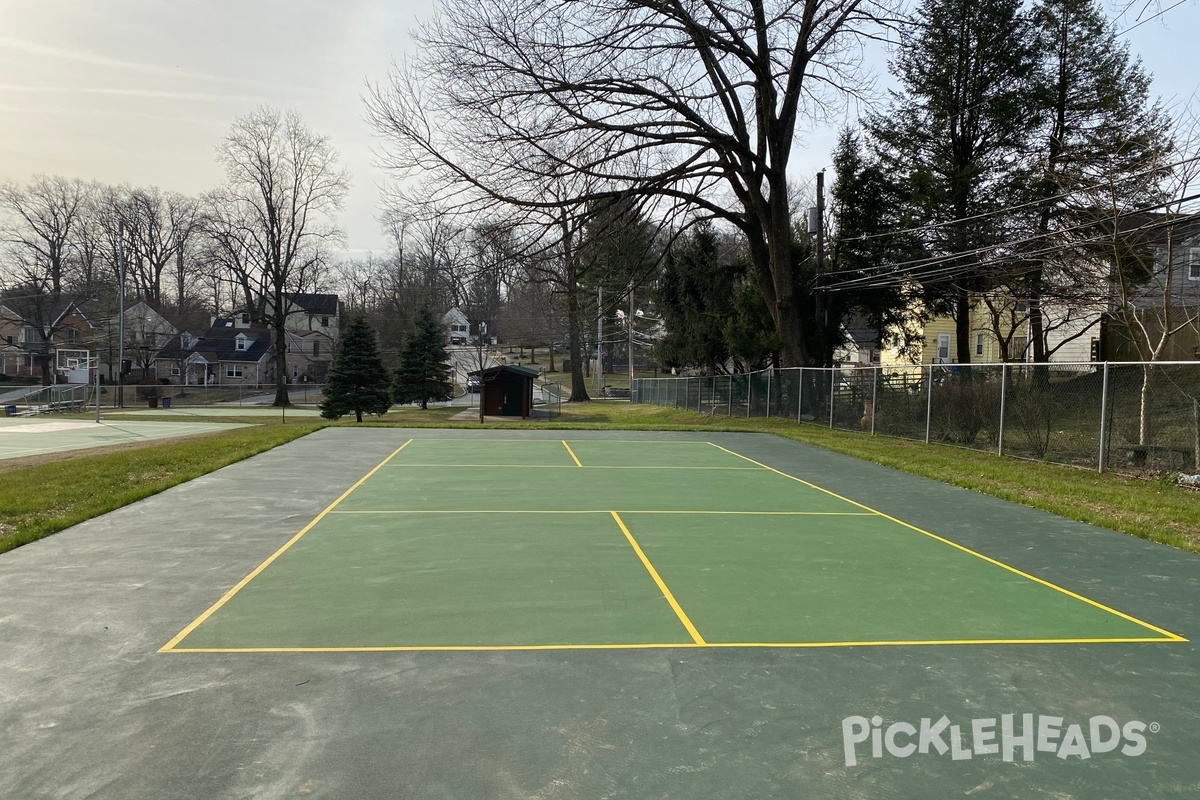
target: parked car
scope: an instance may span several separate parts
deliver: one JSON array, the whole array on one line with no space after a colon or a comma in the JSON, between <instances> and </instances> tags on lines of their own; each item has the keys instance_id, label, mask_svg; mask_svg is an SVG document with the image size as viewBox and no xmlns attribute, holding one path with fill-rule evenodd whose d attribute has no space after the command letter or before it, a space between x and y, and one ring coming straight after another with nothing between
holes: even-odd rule
<instances>
[{"instance_id":1,"label":"parked car","mask_svg":"<svg viewBox=\"0 0 1200 800\"><path fill-rule=\"evenodd\" d=\"M473 375L468 377L466 387L468 393L478 393L480 390L480 381L479 376Z\"/></svg>"}]
</instances>

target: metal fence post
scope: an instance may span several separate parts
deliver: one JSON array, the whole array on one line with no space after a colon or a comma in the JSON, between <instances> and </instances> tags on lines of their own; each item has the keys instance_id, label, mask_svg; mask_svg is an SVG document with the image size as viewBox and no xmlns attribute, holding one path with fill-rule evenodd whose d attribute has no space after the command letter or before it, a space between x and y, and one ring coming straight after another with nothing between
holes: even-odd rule
<instances>
[{"instance_id":1,"label":"metal fence post","mask_svg":"<svg viewBox=\"0 0 1200 800\"><path fill-rule=\"evenodd\" d=\"M751 418L752 396L752 377L753 373L746 373L747 381L747 406L746 417Z\"/></svg>"},{"instance_id":2,"label":"metal fence post","mask_svg":"<svg viewBox=\"0 0 1200 800\"><path fill-rule=\"evenodd\" d=\"M799 380L797 396L797 423L802 422L802 408L803 392L804 374L805 370L802 366L799 370Z\"/></svg>"},{"instance_id":3,"label":"metal fence post","mask_svg":"<svg viewBox=\"0 0 1200 800\"><path fill-rule=\"evenodd\" d=\"M835 399L834 394L836 386L836 381L834 377L833 368L829 368L830 393L829 406L829 429L832 430L834 426L834 409Z\"/></svg>"},{"instance_id":4,"label":"metal fence post","mask_svg":"<svg viewBox=\"0 0 1200 800\"><path fill-rule=\"evenodd\" d=\"M872 397L871 410L870 433L872 436L875 434L877 406L877 392L881 367L872 367L873 378L872 383Z\"/></svg>"},{"instance_id":5,"label":"metal fence post","mask_svg":"<svg viewBox=\"0 0 1200 800\"><path fill-rule=\"evenodd\" d=\"M933 378L933 364L929 364L929 369L927 387L927 413L926 418L925 440L926 445L930 443L931 429L932 394Z\"/></svg>"},{"instance_id":6,"label":"metal fence post","mask_svg":"<svg viewBox=\"0 0 1200 800\"><path fill-rule=\"evenodd\" d=\"M728 375L727 407L727 417L731 417L732 410L733 377L732 374Z\"/></svg>"},{"instance_id":7,"label":"metal fence post","mask_svg":"<svg viewBox=\"0 0 1200 800\"><path fill-rule=\"evenodd\" d=\"M769 418L771 414L771 399L772 377L773 370L768 368L767 375L766 411L766 417Z\"/></svg>"},{"instance_id":8,"label":"metal fence post","mask_svg":"<svg viewBox=\"0 0 1200 800\"><path fill-rule=\"evenodd\" d=\"M1105 361L1103 365L1101 411L1099 444L1098 465L1098 472L1103 473L1105 468L1105 464L1107 424L1107 403L1109 375L1109 362Z\"/></svg>"},{"instance_id":9,"label":"metal fence post","mask_svg":"<svg viewBox=\"0 0 1200 800\"><path fill-rule=\"evenodd\" d=\"M1006 362L1002 367L1001 377L1000 412L998 435L998 455L1003 457L1005 416L1006 406L1006 396L1008 365Z\"/></svg>"}]
</instances>

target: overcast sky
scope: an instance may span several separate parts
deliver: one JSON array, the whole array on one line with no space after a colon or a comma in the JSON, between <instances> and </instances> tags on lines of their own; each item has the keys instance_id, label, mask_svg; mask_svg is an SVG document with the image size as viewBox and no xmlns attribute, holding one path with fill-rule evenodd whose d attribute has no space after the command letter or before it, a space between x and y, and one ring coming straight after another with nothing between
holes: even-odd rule
<instances>
[{"instance_id":1,"label":"overcast sky","mask_svg":"<svg viewBox=\"0 0 1200 800\"><path fill-rule=\"evenodd\" d=\"M353 187L341 219L351 250L383 249L386 245L375 220L383 174L373 165L371 133L363 118L364 81L385 79L390 63L410 46L409 31L434 8L431 0L0 0L0 180L24 182L37 173L163 188L194 195L217 186L222 177L213 152L234 119L261 104L297 109L311 128L330 137L352 175ZM1200 74L1195 68L1200 9L1197 0L1188 0L1127 35L1155 78L1155 93L1175 102L1194 101ZM795 160L798 173L806 174L828 164L832 132L810 133ZM1121 29L1137 23L1126 17Z\"/></svg>"}]
</instances>

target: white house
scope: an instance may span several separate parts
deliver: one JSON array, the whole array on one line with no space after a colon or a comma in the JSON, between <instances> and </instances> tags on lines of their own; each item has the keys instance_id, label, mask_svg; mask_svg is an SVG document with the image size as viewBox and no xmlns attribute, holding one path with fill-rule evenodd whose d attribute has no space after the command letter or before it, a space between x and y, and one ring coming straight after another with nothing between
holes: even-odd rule
<instances>
[{"instance_id":1,"label":"white house","mask_svg":"<svg viewBox=\"0 0 1200 800\"><path fill-rule=\"evenodd\" d=\"M457 345L467 344L469 337L469 319L458 307L450 309L442 318L442 325L447 331L450 344Z\"/></svg>"}]
</instances>

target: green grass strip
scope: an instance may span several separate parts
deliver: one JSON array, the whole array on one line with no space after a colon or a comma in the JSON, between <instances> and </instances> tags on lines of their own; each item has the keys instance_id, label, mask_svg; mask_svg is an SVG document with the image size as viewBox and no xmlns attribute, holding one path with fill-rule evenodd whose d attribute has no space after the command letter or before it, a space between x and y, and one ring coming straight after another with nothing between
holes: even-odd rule
<instances>
[{"instance_id":1,"label":"green grass strip","mask_svg":"<svg viewBox=\"0 0 1200 800\"><path fill-rule=\"evenodd\" d=\"M321 424L297 425L288 424L245 428L113 453L86 455L40 465L4 471L0 487L0 553L44 537L303 436L321 428Z\"/></svg>"}]
</instances>

